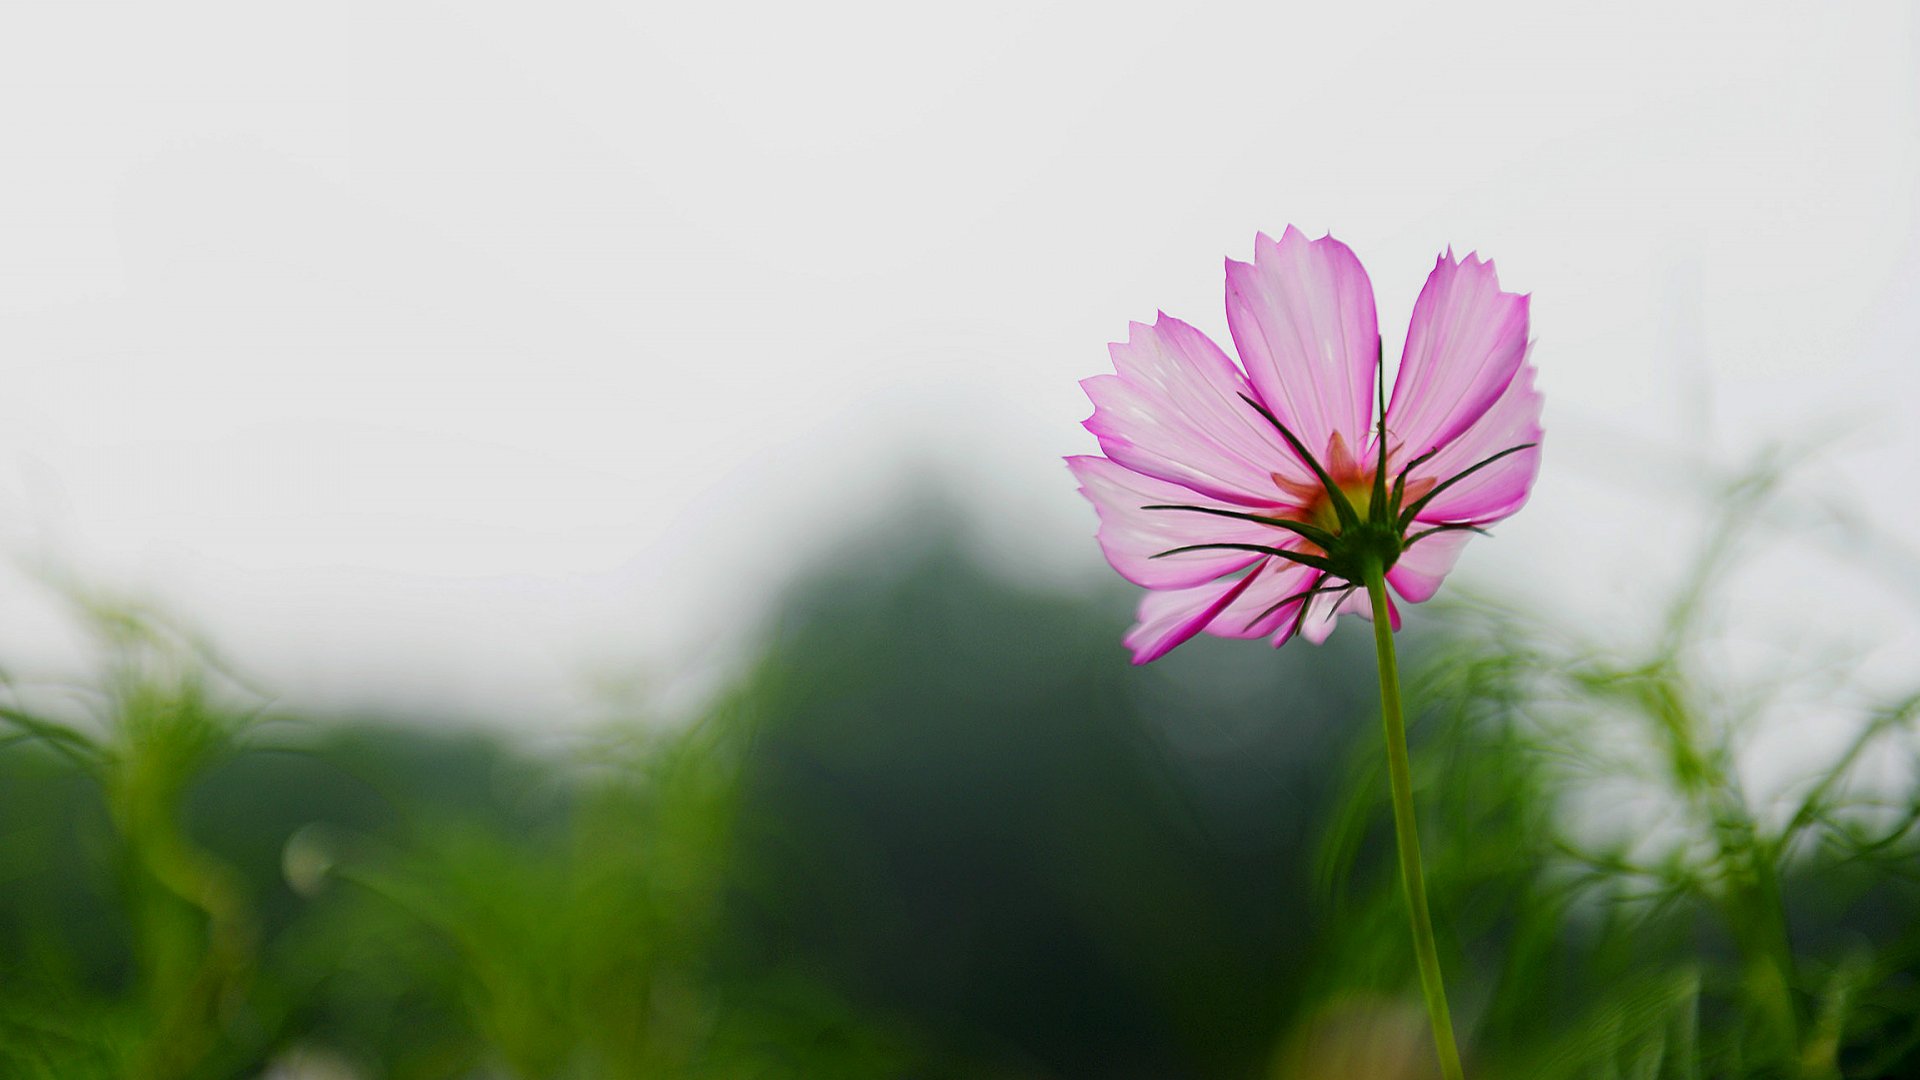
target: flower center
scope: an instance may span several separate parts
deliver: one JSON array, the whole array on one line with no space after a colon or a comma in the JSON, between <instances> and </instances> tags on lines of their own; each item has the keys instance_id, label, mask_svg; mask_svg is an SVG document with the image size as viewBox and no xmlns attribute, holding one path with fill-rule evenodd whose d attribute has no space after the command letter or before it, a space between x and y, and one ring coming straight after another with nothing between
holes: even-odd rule
<instances>
[{"instance_id":1,"label":"flower center","mask_svg":"<svg viewBox=\"0 0 1920 1080\"><path fill-rule=\"evenodd\" d=\"M1369 520L1373 491L1373 470L1360 462L1346 445L1342 436L1336 432L1330 438L1323 457L1324 468L1363 522ZM1294 508L1287 509L1283 514L1338 535L1342 530L1340 520L1329 495L1320 483L1292 480L1273 472L1272 478L1277 486L1294 500Z\"/></svg>"},{"instance_id":2,"label":"flower center","mask_svg":"<svg viewBox=\"0 0 1920 1080\"><path fill-rule=\"evenodd\" d=\"M1305 519L1310 523L1337 535L1341 533L1341 523L1330 498L1324 490L1316 493L1307 506ZM1363 522L1369 519L1373 492L1372 477L1368 476L1356 481L1339 481L1340 490L1352 506L1358 518Z\"/></svg>"}]
</instances>

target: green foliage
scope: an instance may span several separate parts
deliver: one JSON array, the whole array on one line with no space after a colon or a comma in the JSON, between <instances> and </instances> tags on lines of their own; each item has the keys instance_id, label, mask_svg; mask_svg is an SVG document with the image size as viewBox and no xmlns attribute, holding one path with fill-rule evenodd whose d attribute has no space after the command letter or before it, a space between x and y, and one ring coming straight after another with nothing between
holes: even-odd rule
<instances>
[{"instance_id":1,"label":"green foliage","mask_svg":"<svg viewBox=\"0 0 1920 1080\"><path fill-rule=\"evenodd\" d=\"M1780 799L1762 801L1747 790L1736 761L1772 701L1806 694L1806 687L1728 686L1714 677L1716 589L1778 489L1780 470L1766 462L1729 483L1714 524L1644 646L1619 633L1580 632L1486 603L1454 605L1447 640L1431 645L1418 675L1424 738L1415 753L1431 888L1452 937L1452 963L1482 998L1468 1013L1479 1075L1526 1077L1874 1077L1915 1073L1914 865L1920 853L1913 796L1857 782L1856 767L1874 756L1920 761L1914 730L1920 696L1866 707L1850 717L1832 686L1820 687L1822 720L1851 725L1855 737ZM1335 915L1322 969L1336 987L1356 981L1384 992L1406 985L1408 960L1392 939L1399 901L1382 849L1387 809L1375 755L1362 752L1322 857L1321 881Z\"/></svg>"},{"instance_id":2,"label":"green foliage","mask_svg":"<svg viewBox=\"0 0 1920 1080\"><path fill-rule=\"evenodd\" d=\"M149 614L83 601L104 662L89 686L7 686L0 715L0 1076L185 1080L276 1075L371 1077L1346 1077L1412 1080L1432 1072L1400 895L1366 644L1356 634L1269 654L1242 643L1194 643L1147 669L1130 668L1117 641L1125 600L1010 584L973 562L952 518L925 512L925 532L876 538L800 583L747 673L689 723L628 718L555 749L473 730L279 717L201 645ZM1794 671L1765 686L1731 680L1717 659L1719 588L1776 498L1779 469L1767 466L1729 482L1681 591L1643 628L1572 628L1484 601L1460 601L1405 636L1414 774L1434 915L1470 1076L1636 1080L1920 1075L1920 695L1882 701ZM1740 755L1769 708L1786 701L1853 736L1773 795L1749 790Z\"/></svg>"},{"instance_id":3,"label":"green foliage","mask_svg":"<svg viewBox=\"0 0 1920 1080\"><path fill-rule=\"evenodd\" d=\"M747 687L683 730L620 723L575 758L537 757L479 735L261 722L197 652L146 621L111 620L96 715L54 721L15 707L8 719L34 736L6 757L4 810L18 870L3 918L8 977L0 986L0 1075L172 1078L254 1076L274 1061L319 1061L366 1076L680 1077L893 1076L911 1044L817 985L776 969L728 977L718 971L740 768L757 726Z\"/></svg>"}]
</instances>

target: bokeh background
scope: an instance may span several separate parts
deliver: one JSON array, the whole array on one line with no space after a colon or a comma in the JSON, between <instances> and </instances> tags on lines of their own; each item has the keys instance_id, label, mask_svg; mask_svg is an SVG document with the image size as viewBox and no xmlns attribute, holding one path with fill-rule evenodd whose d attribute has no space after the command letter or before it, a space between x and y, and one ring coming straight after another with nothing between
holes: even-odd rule
<instances>
[{"instance_id":1,"label":"bokeh background","mask_svg":"<svg viewBox=\"0 0 1920 1080\"><path fill-rule=\"evenodd\" d=\"M0 14L0 544L0 719L0 1060L17 1076L1423 1076L1429 1065L1387 863L1366 644L1344 631L1322 649L1204 642L1136 671L1119 644L1134 598L1104 567L1060 456L1091 449L1078 379L1109 369L1103 345L1162 308L1225 340L1220 259L1291 223L1349 242L1375 282L1389 359L1435 254L1478 249L1532 302L1548 447L1533 504L1465 554L1445 599L1410 616L1420 794L1448 969L1475 1071L1510 1076L1920 1076L1911 696L1920 682L1920 511L1906 494L1920 462L1920 21L1908 3L1324 6L886 5L132 4L16 3Z\"/></svg>"}]
</instances>

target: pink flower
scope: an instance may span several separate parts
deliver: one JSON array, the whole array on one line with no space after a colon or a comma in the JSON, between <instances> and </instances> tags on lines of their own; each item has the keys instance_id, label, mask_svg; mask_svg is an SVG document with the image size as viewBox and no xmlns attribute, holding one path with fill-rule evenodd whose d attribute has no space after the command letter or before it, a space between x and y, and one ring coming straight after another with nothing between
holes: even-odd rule
<instances>
[{"instance_id":1,"label":"pink flower","mask_svg":"<svg viewBox=\"0 0 1920 1080\"><path fill-rule=\"evenodd\" d=\"M1066 459L1101 519L1097 539L1117 572L1148 590L1125 642L1143 665L1204 630L1225 637L1271 637L1276 648L1298 633L1320 643L1343 611L1368 615L1362 576L1376 566L1399 598L1416 604L1433 596L1469 536L1521 508L1538 470L1541 402L1528 362L1528 297L1500 291L1492 262L1441 255L1415 304L1390 403L1384 396L1381 344L1370 282L1351 250L1329 236L1314 242L1290 226L1278 242L1260 234L1252 264L1226 261L1226 317L1244 371L1203 333L1162 313L1152 326L1134 323L1127 341L1109 346L1116 372L1082 382L1096 409L1086 423L1105 455Z\"/></svg>"}]
</instances>

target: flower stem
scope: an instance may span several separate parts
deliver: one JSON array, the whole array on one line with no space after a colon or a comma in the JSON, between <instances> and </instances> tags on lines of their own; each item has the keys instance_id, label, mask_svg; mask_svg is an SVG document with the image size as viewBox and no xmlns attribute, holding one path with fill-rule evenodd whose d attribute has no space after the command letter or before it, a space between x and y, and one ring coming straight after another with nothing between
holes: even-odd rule
<instances>
[{"instance_id":1,"label":"flower stem","mask_svg":"<svg viewBox=\"0 0 1920 1080\"><path fill-rule=\"evenodd\" d=\"M1448 1009L1427 900L1415 818L1411 778L1393 635L1382 567L1376 564L1367 568L1365 583L1371 602L1399 862L1409 913L1422 990L1438 1053L1443 1080L1460 1080L1464 1077Z\"/></svg>"}]
</instances>

